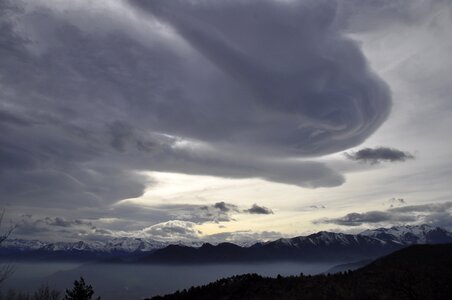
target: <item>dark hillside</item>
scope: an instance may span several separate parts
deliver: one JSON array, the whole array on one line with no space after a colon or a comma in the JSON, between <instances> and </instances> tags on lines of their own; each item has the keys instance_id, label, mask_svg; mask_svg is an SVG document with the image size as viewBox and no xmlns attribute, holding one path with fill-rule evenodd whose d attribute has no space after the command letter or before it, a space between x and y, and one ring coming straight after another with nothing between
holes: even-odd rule
<instances>
[{"instance_id":1,"label":"dark hillside","mask_svg":"<svg viewBox=\"0 0 452 300\"><path fill-rule=\"evenodd\" d=\"M271 278L265 278L255 274L250 274L223 279L201 287L195 287L170 295L153 297L152 300L160 300L217 299L222 300L237 299L305 299L312 300L323 299L327 300L334 299L402 299L442 299L447 300L452 299L452 244L444 244L442 245L417 245L403 249L377 260L363 268L333 275L299 276Z\"/></svg>"}]
</instances>

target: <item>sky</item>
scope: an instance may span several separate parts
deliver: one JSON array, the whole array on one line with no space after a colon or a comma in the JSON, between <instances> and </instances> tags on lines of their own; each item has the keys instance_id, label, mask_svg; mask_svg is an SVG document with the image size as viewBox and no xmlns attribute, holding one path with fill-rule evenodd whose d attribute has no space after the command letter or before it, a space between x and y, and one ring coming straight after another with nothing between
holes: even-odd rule
<instances>
[{"instance_id":1,"label":"sky","mask_svg":"<svg viewBox=\"0 0 452 300\"><path fill-rule=\"evenodd\" d=\"M166 241L242 242L310 234L322 230L356 233L368 228L427 223L435 226L452 227L452 142L449 131L452 126L452 35L452 2L445 0L194 0L188 1L176 0L0 0L0 202L5 211L2 227L15 226L13 237L54 241L77 240L103 240L119 237L138 237Z\"/></svg>"}]
</instances>

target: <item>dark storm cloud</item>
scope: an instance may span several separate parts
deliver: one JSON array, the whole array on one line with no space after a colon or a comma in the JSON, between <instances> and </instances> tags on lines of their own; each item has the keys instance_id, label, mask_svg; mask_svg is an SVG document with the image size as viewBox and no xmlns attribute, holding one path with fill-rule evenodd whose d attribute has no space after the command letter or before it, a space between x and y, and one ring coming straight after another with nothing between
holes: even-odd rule
<instances>
[{"instance_id":1,"label":"dark storm cloud","mask_svg":"<svg viewBox=\"0 0 452 300\"><path fill-rule=\"evenodd\" d=\"M365 148L355 152L345 153L345 155L348 159L372 164L377 164L384 161L389 162L403 162L409 159L414 159L413 155L407 152L402 151L397 149L384 147L380 147L376 148Z\"/></svg>"},{"instance_id":2,"label":"dark storm cloud","mask_svg":"<svg viewBox=\"0 0 452 300\"><path fill-rule=\"evenodd\" d=\"M273 214L273 211L270 209L266 207L257 205L258 204L253 204L251 208L243 211L252 214L265 214L263 215Z\"/></svg>"},{"instance_id":3,"label":"dark storm cloud","mask_svg":"<svg viewBox=\"0 0 452 300\"><path fill-rule=\"evenodd\" d=\"M336 218L327 218L314 221L314 223L327 223L348 226L359 226L365 224L386 223L390 224L411 222L426 223L438 226L450 226L452 223L448 219L452 218L452 202L446 202L442 203L435 203L420 205L414 205L391 208L384 211L372 211L361 213L350 213L342 217Z\"/></svg>"},{"instance_id":4,"label":"dark storm cloud","mask_svg":"<svg viewBox=\"0 0 452 300\"><path fill-rule=\"evenodd\" d=\"M68 2L14 1L0 0L0 127L0 193L10 204L42 207L63 208L90 207L106 213L106 207L120 200L140 196L151 183L140 171L162 171L236 178L257 178L311 188L336 186L344 183L344 177L322 163L298 160L304 156L317 156L343 150L360 143L377 129L386 118L391 106L389 89L369 68L357 44L343 35L335 22L338 11L334 1L306 1L302 3L286 3L274 1L231 1L227 2L183 1L133 1L135 9L119 1L119 8L94 6L88 1L83 5Z\"/></svg>"}]
</instances>

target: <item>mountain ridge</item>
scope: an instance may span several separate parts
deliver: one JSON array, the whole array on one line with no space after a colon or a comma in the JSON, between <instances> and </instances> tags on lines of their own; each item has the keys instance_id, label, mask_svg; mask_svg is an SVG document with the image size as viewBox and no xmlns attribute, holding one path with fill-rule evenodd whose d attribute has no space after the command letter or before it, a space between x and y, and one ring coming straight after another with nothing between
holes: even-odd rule
<instances>
[{"instance_id":1,"label":"mountain ridge","mask_svg":"<svg viewBox=\"0 0 452 300\"><path fill-rule=\"evenodd\" d=\"M452 232L442 228L425 225L417 226L397 226L389 228L380 228L373 230L367 230L357 235L322 231L310 235L291 238L282 238L274 241L257 243L249 247L241 247L228 243L221 243L215 246L207 243L197 248L193 248L173 245L157 250L143 258L143 262L172 263L219 263L265 261L352 261L373 259L414 244L427 244L452 243Z\"/></svg>"},{"instance_id":2,"label":"mountain ridge","mask_svg":"<svg viewBox=\"0 0 452 300\"><path fill-rule=\"evenodd\" d=\"M305 236L299 236L291 238L281 238L273 241L257 242L249 246L242 246L232 243L226 242L215 244L194 241L173 243L141 238L132 238L122 237L104 241L55 242L50 243L37 240L31 240L9 239L4 241L0 247L0 258L33 258L38 257L44 259L103 259L127 257L139 257L140 261L149 262L179 263L184 262L192 263L207 262L219 262L269 260L332 260L330 259L348 261L362 259L374 258L413 244L431 244L452 242L452 232L440 227L425 225L417 225L395 226L388 228L380 228L364 231L358 234L352 234L321 231Z\"/></svg>"}]
</instances>

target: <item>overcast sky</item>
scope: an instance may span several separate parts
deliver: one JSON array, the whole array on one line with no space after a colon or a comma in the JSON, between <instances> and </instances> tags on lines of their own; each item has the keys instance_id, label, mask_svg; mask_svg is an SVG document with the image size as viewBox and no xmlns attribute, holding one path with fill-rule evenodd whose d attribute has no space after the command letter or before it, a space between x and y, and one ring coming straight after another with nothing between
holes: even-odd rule
<instances>
[{"instance_id":1,"label":"overcast sky","mask_svg":"<svg viewBox=\"0 0 452 300\"><path fill-rule=\"evenodd\" d=\"M452 227L452 142L450 133L452 109L452 2L445 0L233 0L229 1L207 0L95 0L0 0L0 198L9 222L17 225L15 237L49 240L107 239L122 236L146 237L161 240L191 240L228 241L266 239L306 234L322 230L357 232L366 228L423 223Z\"/></svg>"}]
</instances>

